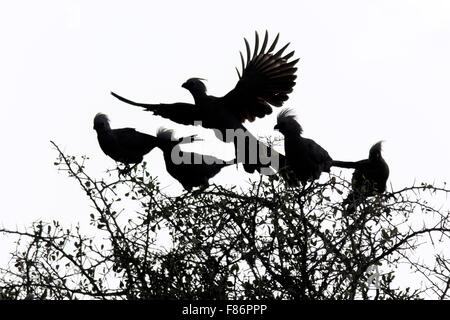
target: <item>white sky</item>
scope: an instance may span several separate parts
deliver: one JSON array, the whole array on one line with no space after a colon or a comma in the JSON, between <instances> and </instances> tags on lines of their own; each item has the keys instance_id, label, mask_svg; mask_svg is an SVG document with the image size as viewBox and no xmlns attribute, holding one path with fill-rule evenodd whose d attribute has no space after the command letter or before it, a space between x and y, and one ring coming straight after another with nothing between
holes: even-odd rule
<instances>
[{"instance_id":1,"label":"white sky","mask_svg":"<svg viewBox=\"0 0 450 320\"><path fill-rule=\"evenodd\" d=\"M0 162L2 170L0 223L10 227L23 226L37 219L57 219L68 224L87 223L91 208L75 181L57 172L53 165L56 155L48 140L54 140L70 155L88 155L91 159L87 169L100 178L103 171L114 166L114 161L104 155L98 145L92 119L100 111L109 115L112 128L131 127L154 135L160 125L176 129L179 134L198 133L214 140L212 131L178 125L118 101L108 93L112 90L131 99L143 102L193 102L189 92L180 86L185 80L194 76L206 78L209 94L223 96L238 82L235 67L240 66L239 51L244 50L243 36L254 45L254 30L263 33L267 28L271 40L279 32L281 46L288 42L299 58L297 84L285 106L295 109L306 136L315 140L326 149L335 160L358 160L367 157L369 148L378 140L385 140L384 155L391 169L390 182L397 189L417 181L441 182L450 180L450 151L448 147L448 111L450 102L450 1L360 1L116 1L43 1L4 1L0 3L0 88L1 92L0 127L2 156ZM151 173L174 193L182 190L178 183L165 172L161 151L156 150L145 158L152 166ZM254 134L279 135L272 130L278 109L272 115L246 125ZM237 180L241 183L252 176L229 166L211 181L230 184ZM206 153L233 155L233 147L213 141L213 149L207 143L199 145ZM0 245L2 257L10 249Z\"/></svg>"}]
</instances>

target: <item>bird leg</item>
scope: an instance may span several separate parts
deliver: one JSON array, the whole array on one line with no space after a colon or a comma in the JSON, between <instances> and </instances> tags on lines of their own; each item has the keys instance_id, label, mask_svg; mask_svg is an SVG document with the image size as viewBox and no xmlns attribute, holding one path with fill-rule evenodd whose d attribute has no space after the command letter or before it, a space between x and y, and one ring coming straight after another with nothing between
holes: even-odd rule
<instances>
[{"instance_id":1,"label":"bird leg","mask_svg":"<svg viewBox=\"0 0 450 320\"><path fill-rule=\"evenodd\" d=\"M236 170L238 167L238 148L237 137L234 137L234 141L235 157L235 161L234 161L236 165Z\"/></svg>"},{"instance_id":2,"label":"bird leg","mask_svg":"<svg viewBox=\"0 0 450 320\"><path fill-rule=\"evenodd\" d=\"M125 167L122 169L121 170L118 166L119 177L122 176L124 176L130 174L130 173L137 165L138 164L134 164L131 168L129 164L125 164Z\"/></svg>"},{"instance_id":3,"label":"bird leg","mask_svg":"<svg viewBox=\"0 0 450 320\"><path fill-rule=\"evenodd\" d=\"M192 195L195 197L199 195L205 190L209 187L209 184L205 184L201 185L197 190L192 191Z\"/></svg>"},{"instance_id":4,"label":"bird leg","mask_svg":"<svg viewBox=\"0 0 450 320\"><path fill-rule=\"evenodd\" d=\"M353 215L356 211L357 207L363 202L365 198L364 195L363 195L359 193L351 192L343 202L342 204L343 206L343 215Z\"/></svg>"},{"instance_id":5,"label":"bird leg","mask_svg":"<svg viewBox=\"0 0 450 320\"><path fill-rule=\"evenodd\" d=\"M271 181L279 181L280 179L278 174L272 174L274 175L269 175L268 177L270 182Z\"/></svg>"}]
</instances>

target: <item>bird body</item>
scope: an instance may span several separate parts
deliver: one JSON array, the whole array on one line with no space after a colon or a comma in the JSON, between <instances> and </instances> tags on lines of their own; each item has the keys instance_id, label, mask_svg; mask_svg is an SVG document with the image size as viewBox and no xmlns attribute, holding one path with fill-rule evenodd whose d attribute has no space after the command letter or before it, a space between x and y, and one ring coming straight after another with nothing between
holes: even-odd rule
<instances>
[{"instance_id":1,"label":"bird body","mask_svg":"<svg viewBox=\"0 0 450 320\"><path fill-rule=\"evenodd\" d=\"M354 168L355 170L352 177L352 183L353 189L360 190L359 192L365 194L369 195L373 195L385 192L386 188L386 182L389 176L389 168L386 162L382 158L381 161L371 161L370 159L367 159L356 162L352 162L334 161L332 166L336 166L346 168Z\"/></svg>"},{"instance_id":2,"label":"bird body","mask_svg":"<svg viewBox=\"0 0 450 320\"><path fill-rule=\"evenodd\" d=\"M157 146L158 142L156 137L143 133L139 132L132 128L111 129L109 123L108 117L104 114L98 113L94 119L94 128L96 131L99 144L103 152L114 160L126 164L134 164L139 163L143 160L143 156L148 153Z\"/></svg>"},{"instance_id":3,"label":"bird body","mask_svg":"<svg viewBox=\"0 0 450 320\"><path fill-rule=\"evenodd\" d=\"M352 178L352 190L344 201L344 205L347 205L347 212L351 214L355 211L357 206L367 197L385 193L387 180L389 176L389 166L383 158L381 152L382 142L380 141L372 146L369 153L369 158L355 162L337 161L333 161L333 166L345 168L355 168Z\"/></svg>"},{"instance_id":4,"label":"bird body","mask_svg":"<svg viewBox=\"0 0 450 320\"><path fill-rule=\"evenodd\" d=\"M159 129L157 136L161 142L159 146L163 152L167 172L174 178L182 184L183 188L189 191L194 187L206 188L209 184L209 180L217 174L222 168L231 164L212 156L198 154L198 153L182 151L179 145L182 141L173 139L173 131L165 129Z\"/></svg>"},{"instance_id":5,"label":"bird body","mask_svg":"<svg viewBox=\"0 0 450 320\"><path fill-rule=\"evenodd\" d=\"M194 104L184 103L160 104L151 104L139 103L129 100L111 92L112 95L124 102L137 106L143 107L148 111L181 124L190 125L199 124L206 128L215 129L216 136L226 142L235 142L236 160L243 159L244 169L249 172L269 166L264 159L259 159L259 150L264 147L269 155L280 158L279 162L283 163L283 157L274 150L265 145L252 136L249 143L240 148L236 143L236 139L227 134L227 130L239 130L248 131L242 124L247 120L251 122L272 112L272 106L279 107L288 99L288 95L293 89L296 77L295 73L297 69L294 65L300 60L289 61L294 52L282 56L289 43L275 53L274 50L278 41L278 35L268 49L268 33L266 32L261 48L259 46L259 37L255 32L255 46L252 54L247 39L244 39L246 47L246 64L241 52L242 74L238 72L239 79L234 89L222 97L216 97L208 95L205 85L200 78L190 78L181 86L190 91L194 99ZM249 163L248 159L251 152L257 155L257 163ZM257 144L258 148L251 149L251 143ZM242 157L238 155L246 155Z\"/></svg>"},{"instance_id":6,"label":"bird body","mask_svg":"<svg viewBox=\"0 0 450 320\"><path fill-rule=\"evenodd\" d=\"M314 141L314 140L302 137L303 130L299 123L295 119L291 109L285 109L277 116L277 125L273 128L279 130L284 136L284 142L287 172L290 172L288 179L289 184L294 185L298 184L298 181L304 185L308 181L312 181L318 179L322 172L329 172L332 160L327 151Z\"/></svg>"},{"instance_id":7,"label":"bird body","mask_svg":"<svg viewBox=\"0 0 450 320\"><path fill-rule=\"evenodd\" d=\"M288 164L296 174L299 180L303 185L306 181L319 179L322 172L330 172L331 158L328 154L329 153L314 141L314 140L299 136L290 138L285 136L285 151Z\"/></svg>"}]
</instances>

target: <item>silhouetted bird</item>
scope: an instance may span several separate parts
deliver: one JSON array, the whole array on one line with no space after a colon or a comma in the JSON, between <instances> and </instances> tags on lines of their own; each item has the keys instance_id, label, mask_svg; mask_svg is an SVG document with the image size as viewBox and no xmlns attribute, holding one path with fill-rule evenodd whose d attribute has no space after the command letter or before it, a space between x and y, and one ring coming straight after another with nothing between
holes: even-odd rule
<instances>
[{"instance_id":1,"label":"silhouetted bird","mask_svg":"<svg viewBox=\"0 0 450 320\"><path fill-rule=\"evenodd\" d=\"M209 179L215 176L222 168L231 164L212 156L206 155L202 155L197 153L182 151L178 145L186 141L182 139L174 139L172 130L162 128L157 132L157 137L160 141L159 146L163 152L166 168L169 174L179 182L180 182L185 190L191 191L193 187L200 187L200 191L204 189L209 185Z\"/></svg>"},{"instance_id":2,"label":"silhouetted bird","mask_svg":"<svg viewBox=\"0 0 450 320\"><path fill-rule=\"evenodd\" d=\"M277 124L273 127L281 132L284 136L284 142L286 161L286 168L282 169L282 172L288 171L285 178L290 185L297 185L300 181L304 186L307 181L312 181L318 179L322 172L330 172L330 167L332 163L332 159L326 150L325 150L313 140L302 137L303 130L301 126L296 120L291 109L285 109L278 114L277 119Z\"/></svg>"},{"instance_id":3,"label":"silhouetted bird","mask_svg":"<svg viewBox=\"0 0 450 320\"><path fill-rule=\"evenodd\" d=\"M129 128L111 129L107 115L98 112L94 119L94 128L96 131L99 144L103 152L114 160L125 164L125 169L118 172L122 174L131 171L130 164L138 164L143 160L143 156L159 145L159 139L157 137L136 131L134 128ZM191 138L194 136L185 139Z\"/></svg>"},{"instance_id":4,"label":"silhouetted bird","mask_svg":"<svg viewBox=\"0 0 450 320\"><path fill-rule=\"evenodd\" d=\"M244 39L246 47L246 64L241 52L242 75L238 72L239 80L235 88L222 97L214 97L207 94L205 85L200 78L191 78L181 86L190 91L194 99L195 104L186 103L154 104L137 103L110 92L113 96L127 103L137 106L143 107L148 111L181 124L189 125L200 124L206 128L215 129L216 136L226 142L235 142L236 157L238 162L243 162L245 170L251 173L264 167L268 167L266 160L259 157L253 162L250 158L259 154L260 149L266 152L273 157L281 157L280 162L284 163L284 157L255 138L242 124L245 120L254 121L256 117L261 118L272 112L272 106L279 107L288 99L288 95L293 89L296 77L295 73L297 69L293 66L300 60L288 61L293 55L294 51L282 56L289 43L275 53L273 52L278 41L279 34L267 50L268 36L267 30L262 45L259 49L259 36L255 33L255 46L252 55L248 41ZM248 135L246 144L239 143L239 138L227 135L227 129L235 130L240 129Z\"/></svg>"},{"instance_id":5,"label":"silhouetted bird","mask_svg":"<svg viewBox=\"0 0 450 320\"><path fill-rule=\"evenodd\" d=\"M113 159L126 165L127 171L129 171L129 165L139 163L143 160L143 156L148 153L157 146L157 138L153 136L139 132L132 128L111 129L107 115L98 112L94 119L94 128L96 131L99 144L104 153Z\"/></svg>"},{"instance_id":6,"label":"silhouetted bird","mask_svg":"<svg viewBox=\"0 0 450 320\"><path fill-rule=\"evenodd\" d=\"M368 197L383 193L386 189L386 183L389 176L389 168L386 162L381 155L382 147L382 141L379 141L371 147L369 154L369 158L355 162L333 161L332 167L333 166L344 168L354 168L355 170L352 177L352 190L344 201L344 208L347 204L347 213L350 214L354 213L358 205Z\"/></svg>"}]
</instances>

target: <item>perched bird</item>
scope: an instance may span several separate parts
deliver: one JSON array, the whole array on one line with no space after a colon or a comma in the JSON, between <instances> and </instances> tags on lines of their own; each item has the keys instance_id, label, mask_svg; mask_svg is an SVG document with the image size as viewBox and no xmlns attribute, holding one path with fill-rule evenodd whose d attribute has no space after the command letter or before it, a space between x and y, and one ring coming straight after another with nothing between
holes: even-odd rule
<instances>
[{"instance_id":1,"label":"perched bird","mask_svg":"<svg viewBox=\"0 0 450 320\"><path fill-rule=\"evenodd\" d=\"M104 153L116 161L125 164L128 172L130 170L129 165L139 163L143 160L143 156L148 153L157 146L157 138L153 136L143 133L137 131L133 128L129 128L111 129L107 115L101 113L97 113L94 119L94 130L96 130L99 144Z\"/></svg>"},{"instance_id":2,"label":"perched bird","mask_svg":"<svg viewBox=\"0 0 450 320\"><path fill-rule=\"evenodd\" d=\"M194 104L186 103L153 104L139 103L129 100L111 92L113 96L129 104L142 107L156 115L164 117L181 124L190 125L200 125L206 128L215 129L216 136L224 142L235 142L236 161L242 162L246 171L251 173L269 166L276 167L270 159L276 158L283 165L284 157L251 135L243 125L246 120L251 122L272 112L272 106L279 107L288 99L288 94L292 92L295 82L297 68L293 67L300 60L288 61L293 55L294 51L282 56L289 43L276 52L274 50L279 38L278 34L268 49L268 35L267 30L261 48L259 46L259 37L255 32L255 46L252 54L248 41L244 38L246 49L246 64L241 52L242 74L237 70L239 78L235 88L222 97L208 96L205 85L200 78L190 78L181 86L190 91L194 99ZM238 132L236 137L234 132Z\"/></svg>"},{"instance_id":3,"label":"perched bird","mask_svg":"<svg viewBox=\"0 0 450 320\"><path fill-rule=\"evenodd\" d=\"M209 185L209 179L215 176L222 168L231 164L212 156L206 155L202 155L197 153L182 151L180 148L179 144L186 142L186 139L174 139L172 130L161 128L158 130L157 137L160 142L158 146L163 152L166 168L169 174L179 182L185 190L191 191L193 187L200 187L200 191L204 189Z\"/></svg>"},{"instance_id":4,"label":"perched bird","mask_svg":"<svg viewBox=\"0 0 450 320\"><path fill-rule=\"evenodd\" d=\"M277 119L277 123L273 128L278 130L283 134L286 160L286 168L282 169L287 171L285 180L291 185L297 185L300 181L304 186L307 181L315 180L319 178L322 172L330 172L330 168L332 163L332 159L326 150L325 150L313 140L302 137L303 130L300 124L296 121L295 116L290 109L285 109L278 114Z\"/></svg>"},{"instance_id":5,"label":"perched bird","mask_svg":"<svg viewBox=\"0 0 450 320\"><path fill-rule=\"evenodd\" d=\"M125 170L118 170L122 174L129 172L131 169L129 165L132 164L138 164L143 160L143 156L159 145L159 138L143 133L137 131L133 128L129 128L111 129L107 115L101 113L97 113L94 119L94 130L96 130L99 144L103 152L114 160L125 164Z\"/></svg>"},{"instance_id":6,"label":"perched bird","mask_svg":"<svg viewBox=\"0 0 450 320\"><path fill-rule=\"evenodd\" d=\"M379 141L371 147L369 154L369 158L355 162L333 161L332 167L333 166L344 168L351 168L355 169L352 178L352 190L344 201L344 207L347 206L347 213L351 214L354 213L358 205L368 197L384 193L386 189L386 183L389 176L389 169L388 165L381 155L382 147L382 141Z\"/></svg>"}]
</instances>

